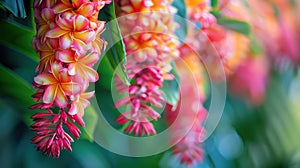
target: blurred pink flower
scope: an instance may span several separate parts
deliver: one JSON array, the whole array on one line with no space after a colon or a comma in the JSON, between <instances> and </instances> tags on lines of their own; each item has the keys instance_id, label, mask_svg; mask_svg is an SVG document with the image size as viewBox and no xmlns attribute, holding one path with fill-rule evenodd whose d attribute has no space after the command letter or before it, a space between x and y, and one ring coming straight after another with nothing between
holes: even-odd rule
<instances>
[{"instance_id":1,"label":"blurred pink flower","mask_svg":"<svg viewBox=\"0 0 300 168\"><path fill-rule=\"evenodd\" d=\"M265 93L268 77L268 63L266 59L262 56L254 56L247 58L236 70L232 75L230 79L230 89L234 95L241 96L249 101L254 105L258 105L262 103L264 100Z\"/></svg>"}]
</instances>

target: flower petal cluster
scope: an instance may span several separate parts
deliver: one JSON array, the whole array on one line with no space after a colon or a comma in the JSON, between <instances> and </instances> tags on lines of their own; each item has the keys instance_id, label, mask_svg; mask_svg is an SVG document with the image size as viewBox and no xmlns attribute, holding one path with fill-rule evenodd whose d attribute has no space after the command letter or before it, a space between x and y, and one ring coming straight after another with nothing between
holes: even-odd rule
<instances>
[{"instance_id":1,"label":"flower petal cluster","mask_svg":"<svg viewBox=\"0 0 300 168\"><path fill-rule=\"evenodd\" d=\"M211 9L210 5L212 1L208 0L197 0L192 3L189 1L187 1L188 9L188 16L191 21L196 24L201 26L199 30L192 30L190 37L191 37L189 45L191 45L201 53L205 53L208 46L212 44L215 48L220 58L224 65L225 71L229 76L245 58L249 50L250 40L245 36L241 34L228 30L217 23L216 17L210 13ZM240 16L240 10L244 10L239 3L230 3L227 1L220 1L219 7L223 15L227 17L239 20L246 21L249 19L245 16Z\"/></svg>"},{"instance_id":2,"label":"flower petal cluster","mask_svg":"<svg viewBox=\"0 0 300 168\"><path fill-rule=\"evenodd\" d=\"M207 112L203 105L206 98L205 93L204 83L206 79L204 75L204 69L203 65L197 55L192 49L185 45L182 45L180 48L181 56L182 60L177 60L175 61L178 72L181 78L180 82L181 90L180 99L176 108L175 108L168 104L166 110L166 119L168 124L172 124L175 120L180 112L184 113L184 119L180 120L179 124L174 125L173 129L171 129L173 135L170 141L178 142L178 138L180 141L172 149L173 154L177 157L182 165L187 166L194 165L200 162L204 159L204 152L202 148L203 138L205 134L205 130L202 124L206 118ZM187 134L181 139L175 135L181 135L180 129L184 127L191 124L191 128ZM195 81L195 86L191 83L185 81ZM189 102L189 104L183 103L182 98L185 98L185 102Z\"/></svg>"},{"instance_id":3,"label":"flower petal cluster","mask_svg":"<svg viewBox=\"0 0 300 168\"><path fill-rule=\"evenodd\" d=\"M98 79L98 74L93 68L99 59L102 51L106 47L106 42L101 39L100 35L104 30L104 21L98 21L98 14L100 9L110 1L96 0L34 0L34 14L36 25L36 35L33 40L33 46L40 57L40 62L36 70L39 74L34 78L33 87L37 90L33 97L37 104L30 107L33 109L40 109L47 110L47 113L40 112L31 117L35 120L32 128L37 134L33 139L33 143L35 143L38 150L58 158L61 149L67 149L71 151L70 142L74 142L69 134L63 130L65 126L74 138L79 138L80 132L79 128L74 123L84 126L84 122L82 118L84 114L84 109L89 106L89 99L93 96L94 92L86 92L90 82L96 82Z\"/></svg>"},{"instance_id":4,"label":"flower petal cluster","mask_svg":"<svg viewBox=\"0 0 300 168\"><path fill-rule=\"evenodd\" d=\"M127 64L125 65L129 78L132 82L129 87L124 86L119 79L115 79L120 93L128 92L128 96L119 100L115 105L117 107L123 106L130 107L130 111L121 114L116 120L119 124L131 123L125 128L125 132L141 136L144 135L156 134L153 124L149 121L160 119L160 114L150 106L152 105L158 108L163 108L162 103L165 101L163 93L160 89L164 80L169 80L174 78L170 71L172 69L171 62L175 58L179 56L179 42L175 37L174 32L177 26L173 20L173 16L176 11L171 5L171 0L147 0L143 1L129 0L117 0L117 14L120 18L119 24L124 40L127 56Z\"/></svg>"},{"instance_id":5,"label":"flower petal cluster","mask_svg":"<svg viewBox=\"0 0 300 168\"><path fill-rule=\"evenodd\" d=\"M131 110L121 114L115 121L120 124L124 124L128 123L128 127L124 131L128 133L134 133L134 135L138 135L142 136L145 135L149 136L151 134L157 134L150 120L157 120L161 115L157 112L150 106L147 104L150 103L157 108L161 108L163 107L161 102L165 100L162 96L162 91L157 89L157 88L162 86L162 75L159 69L155 67L148 67L135 74L134 78L135 80L129 87L129 96L121 99L115 104L116 109L120 106L125 105L132 106Z\"/></svg>"}]
</instances>

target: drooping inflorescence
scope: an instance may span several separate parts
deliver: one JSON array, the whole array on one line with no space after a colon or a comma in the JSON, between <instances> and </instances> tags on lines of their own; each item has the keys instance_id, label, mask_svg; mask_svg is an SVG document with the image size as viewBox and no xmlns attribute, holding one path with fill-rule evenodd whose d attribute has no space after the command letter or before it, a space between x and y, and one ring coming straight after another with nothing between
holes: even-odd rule
<instances>
[{"instance_id":1,"label":"drooping inflorescence","mask_svg":"<svg viewBox=\"0 0 300 168\"><path fill-rule=\"evenodd\" d=\"M179 55L178 47L179 43L174 34L176 24L173 20L173 16L176 11L171 5L171 1L169 0L148 1L120 0L117 3L117 13L120 18L119 23L122 34L125 38L123 39L124 41L127 54L127 60L126 69L130 80L132 81L129 87L123 85L119 79L116 79L116 84L120 93L128 92L128 96L118 100L115 105L116 107L125 106L130 107L130 110L120 115L116 120L119 124L128 124L124 131L130 133L141 136L145 135L156 134L155 128L150 121L160 119L160 115L154 108L162 108L165 101L163 93L160 89L161 89L163 81L173 79L173 75L170 74L171 66L171 61Z\"/></svg>"},{"instance_id":2,"label":"drooping inflorescence","mask_svg":"<svg viewBox=\"0 0 300 168\"><path fill-rule=\"evenodd\" d=\"M89 99L93 96L94 92L86 92L90 82L94 82L98 80L98 73L92 68L99 59L102 51L106 47L106 42L99 37L104 30L104 26L105 22L98 20L98 14L103 6L111 1L97 0L34 0L34 14L37 33L33 40L33 46L40 57L40 62L36 70L39 74L34 78L33 87L37 90L33 97L37 104L30 107L33 109L41 109L47 112L39 112L32 116L34 123L31 127L37 134L32 140L36 147L44 153L58 158L62 149L72 150L70 144L74 139L65 131L65 127L76 140L80 135L80 131L76 124L84 127L84 122L82 118L84 114L84 109L89 106Z\"/></svg>"}]
</instances>

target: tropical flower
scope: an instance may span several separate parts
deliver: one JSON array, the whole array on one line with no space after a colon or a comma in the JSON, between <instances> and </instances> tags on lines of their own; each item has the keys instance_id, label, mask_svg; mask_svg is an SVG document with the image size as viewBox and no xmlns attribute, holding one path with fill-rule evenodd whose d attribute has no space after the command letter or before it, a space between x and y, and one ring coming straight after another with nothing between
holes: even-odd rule
<instances>
[{"instance_id":1,"label":"tropical flower","mask_svg":"<svg viewBox=\"0 0 300 168\"><path fill-rule=\"evenodd\" d=\"M210 13L211 8L210 5L211 4L210 0L200 0L191 2L186 0L188 7L188 15L189 19L193 21L197 25L201 25L200 29L196 30L191 30L190 35L191 39L189 44L201 54L206 52L207 48L212 44L215 48L221 61L223 62L226 74L229 75L235 70L239 63L243 61L246 58L250 43L250 41L247 37L243 35L226 29L217 23L216 17ZM221 1L219 5L220 11L222 15L234 19L246 21L248 20L247 13L242 15L241 16L240 11L246 11L240 3L228 1Z\"/></svg>"},{"instance_id":2,"label":"tropical flower","mask_svg":"<svg viewBox=\"0 0 300 168\"><path fill-rule=\"evenodd\" d=\"M269 70L267 61L263 55L259 55L257 56L252 56L246 59L244 62L239 65L235 73L231 76L230 81L230 89L233 94L240 97L244 98L248 101L253 105L259 105L263 102L265 95L266 86L268 81L268 72Z\"/></svg>"},{"instance_id":3,"label":"tropical flower","mask_svg":"<svg viewBox=\"0 0 300 168\"><path fill-rule=\"evenodd\" d=\"M124 131L128 133L134 133L134 136L138 134L141 136L145 135L149 136L151 134L157 134L153 126L150 121L153 120L157 120L160 116L160 114L147 104L149 103L158 108L162 108L161 100L162 101L164 100L163 96L163 92L158 89L162 86L162 75L159 70L155 67L147 67L135 75L132 79L134 81L129 87L129 97L126 97L119 100L115 105L116 108L125 105L129 106L132 105L132 109L131 110L121 114L116 120L117 123L122 124L129 123L128 127Z\"/></svg>"},{"instance_id":4,"label":"tropical flower","mask_svg":"<svg viewBox=\"0 0 300 168\"><path fill-rule=\"evenodd\" d=\"M57 52L57 56L60 61L68 64L68 74L71 75L75 75L79 78L82 78L82 80L92 82L96 82L98 79L98 73L92 68L93 66L99 59L100 58L97 52L92 52L82 53L82 54L77 52L73 50L62 50Z\"/></svg>"},{"instance_id":5,"label":"tropical flower","mask_svg":"<svg viewBox=\"0 0 300 168\"><path fill-rule=\"evenodd\" d=\"M75 122L83 127L85 125L82 118L84 114L84 109L90 105L88 100L93 96L94 92L86 92L90 82L96 82L98 79L98 74L93 68L94 64L99 60L101 52L105 48L106 42L100 38L100 34L104 31L104 21L97 21L98 11L106 4L110 1L95 0L91 1L85 0L75 0L71 1L65 0L35 0L34 5L35 18L37 33L32 42L34 48L40 56L40 62L37 68L38 74L34 79L33 86L37 91L32 97L38 103L29 107L32 109L38 109L47 110L47 113L38 113L32 116L34 123L31 129L38 134L32 140L36 145L37 149L47 154L55 157L59 156L62 149L72 150L70 144L74 140L63 128L67 128L70 134L77 139L80 135L80 131Z\"/></svg>"},{"instance_id":6,"label":"tropical flower","mask_svg":"<svg viewBox=\"0 0 300 168\"><path fill-rule=\"evenodd\" d=\"M42 73L38 75L38 76L34 78L34 82L40 85L46 86L45 91L43 95L43 102L47 104L51 104L54 100L58 107L62 108L66 107L68 103L66 95L67 96L74 95L78 93L81 89L79 84L72 82L72 78L67 74L67 70L62 68L60 64L56 63L53 63L51 67L51 73Z\"/></svg>"},{"instance_id":7,"label":"tropical flower","mask_svg":"<svg viewBox=\"0 0 300 168\"><path fill-rule=\"evenodd\" d=\"M194 165L200 162L204 159L204 150L202 149L203 139L205 134L205 130L202 125L206 117L207 113L203 105L204 101L206 100L205 93L204 82L206 81L203 70L204 68L197 55L190 47L185 44L180 47L181 59L175 60L177 70L180 76L180 88L181 92L180 97L181 97L176 108L170 105L167 105L166 112L166 120L168 124L172 124L177 117L180 111L184 114L184 119L174 126L172 130L171 130L174 135L170 140L171 142L176 141L180 138L180 141L172 149L172 151L179 160L182 165L187 166ZM184 127L191 124L191 128L187 134L182 138L175 135L181 135L177 131ZM185 101L191 104L184 104L182 100L184 97ZM189 81L195 81L195 85L193 82L186 82ZM198 106L200 108L194 108Z\"/></svg>"},{"instance_id":8,"label":"tropical flower","mask_svg":"<svg viewBox=\"0 0 300 168\"><path fill-rule=\"evenodd\" d=\"M128 92L128 96L120 99L115 105L115 107L126 106L131 107L129 111L122 113L115 121L120 124L127 124L124 130L126 132L141 136L145 135L156 134L155 128L150 121L157 120L161 115L150 106L152 105L155 107L162 108L162 105L165 101L163 93L160 89L164 80L173 79L173 75L169 73L172 68L170 64L173 59L178 57L179 53L178 49L179 43L174 36L175 27L177 26L173 20L173 14L177 11L171 5L171 1L167 0L148 0L144 1L126 0L117 0L117 14L120 18L119 23L124 40L127 56L127 63L125 66L130 80L132 81L129 87L122 85L122 83L117 77L116 84L120 93Z\"/></svg>"},{"instance_id":9,"label":"tropical flower","mask_svg":"<svg viewBox=\"0 0 300 168\"><path fill-rule=\"evenodd\" d=\"M59 14L56 19L57 27L54 28L47 32L46 36L49 38L59 38L59 43L61 48L63 49L67 49L71 47L71 46L75 48L79 51L83 51L86 46L86 45L95 40L95 38L96 32L92 29L97 27L95 26L97 25L91 25L89 20L83 16L81 15L74 15L73 13L69 12L64 12L66 13Z\"/></svg>"},{"instance_id":10,"label":"tropical flower","mask_svg":"<svg viewBox=\"0 0 300 168\"><path fill-rule=\"evenodd\" d=\"M49 39L43 43L41 43L35 36L35 40L34 38L33 43L34 47L40 56L40 61L38 66L36 70L41 72L46 71L51 69L51 65L53 64L56 59L56 50L59 48L59 44L57 39Z\"/></svg>"},{"instance_id":11,"label":"tropical flower","mask_svg":"<svg viewBox=\"0 0 300 168\"><path fill-rule=\"evenodd\" d=\"M62 149L66 149L72 151L70 143L74 141L72 137L67 133L63 130L63 124L65 124L72 135L76 138L78 138L80 134L80 130L67 118L69 118L78 123L79 125L84 126L84 123L81 118L78 114L71 116L66 112L62 110L59 114L53 113L51 109L46 113L38 113L32 116L35 123L31 126L32 130L37 132L37 136L32 139L32 142L36 144L36 148L44 153L57 157L59 156Z\"/></svg>"},{"instance_id":12,"label":"tropical flower","mask_svg":"<svg viewBox=\"0 0 300 168\"><path fill-rule=\"evenodd\" d=\"M92 92L82 92L81 94L77 94L77 95L70 98L72 102L71 107L69 111L69 114L74 115L74 114L78 114L82 117L84 114L84 109L90 105L90 102L88 100L94 95L94 91Z\"/></svg>"}]
</instances>

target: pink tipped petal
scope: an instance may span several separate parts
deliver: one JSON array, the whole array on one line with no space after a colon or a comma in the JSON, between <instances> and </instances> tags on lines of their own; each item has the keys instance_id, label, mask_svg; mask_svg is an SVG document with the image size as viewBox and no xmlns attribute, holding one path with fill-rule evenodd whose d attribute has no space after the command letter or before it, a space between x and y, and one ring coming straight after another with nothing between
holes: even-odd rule
<instances>
[{"instance_id":1,"label":"pink tipped petal","mask_svg":"<svg viewBox=\"0 0 300 168\"><path fill-rule=\"evenodd\" d=\"M86 30L88 31L74 32L73 34L75 38L80 40L87 44L95 40L96 35L94 31L90 30Z\"/></svg>"},{"instance_id":2,"label":"pink tipped petal","mask_svg":"<svg viewBox=\"0 0 300 168\"><path fill-rule=\"evenodd\" d=\"M83 107L84 108L88 107L90 104L90 102L86 99L82 99L80 100Z\"/></svg>"},{"instance_id":3,"label":"pink tipped petal","mask_svg":"<svg viewBox=\"0 0 300 168\"><path fill-rule=\"evenodd\" d=\"M78 15L75 20L74 23L74 30L77 32L83 31L88 29L89 27L89 20L83 16L82 15Z\"/></svg>"},{"instance_id":4,"label":"pink tipped petal","mask_svg":"<svg viewBox=\"0 0 300 168\"><path fill-rule=\"evenodd\" d=\"M41 14L42 18L46 21L54 21L55 17L54 11L53 10L49 8L46 8L42 10Z\"/></svg>"},{"instance_id":5,"label":"pink tipped petal","mask_svg":"<svg viewBox=\"0 0 300 168\"><path fill-rule=\"evenodd\" d=\"M61 61L65 63L70 63L75 61L74 56L75 52L74 54L74 51L70 50L61 50L63 51L58 51L57 54L58 59Z\"/></svg>"},{"instance_id":6,"label":"pink tipped petal","mask_svg":"<svg viewBox=\"0 0 300 168\"><path fill-rule=\"evenodd\" d=\"M60 15L58 15L57 20L57 25L62 29L70 32L73 31L73 19L75 15L69 12L66 12Z\"/></svg>"},{"instance_id":7,"label":"pink tipped petal","mask_svg":"<svg viewBox=\"0 0 300 168\"><path fill-rule=\"evenodd\" d=\"M57 83L57 81L53 76L52 74L46 73L42 73L40 74L34 78L34 82L38 83L36 84L45 85L49 85Z\"/></svg>"},{"instance_id":8,"label":"pink tipped petal","mask_svg":"<svg viewBox=\"0 0 300 168\"><path fill-rule=\"evenodd\" d=\"M91 14L88 13L91 13L92 10L94 10L94 8L92 4L91 3L87 3L82 5L81 6L77 11L79 13L83 15L84 15L90 14L87 16L88 17L92 16L91 15Z\"/></svg>"},{"instance_id":9,"label":"pink tipped petal","mask_svg":"<svg viewBox=\"0 0 300 168\"><path fill-rule=\"evenodd\" d=\"M77 114L78 110L77 107L76 102L72 102L71 105L71 107L68 113L71 115L73 115Z\"/></svg>"},{"instance_id":10,"label":"pink tipped petal","mask_svg":"<svg viewBox=\"0 0 300 168\"><path fill-rule=\"evenodd\" d=\"M62 86L62 90L66 93L64 94L70 95L74 95L80 92L81 88L81 86L79 84L75 83L65 83L60 86Z\"/></svg>"},{"instance_id":11,"label":"pink tipped petal","mask_svg":"<svg viewBox=\"0 0 300 168\"><path fill-rule=\"evenodd\" d=\"M69 75L73 75L71 76L76 75L76 64L78 63L70 63L68 67L68 71Z\"/></svg>"},{"instance_id":12,"label":"pink tipped petal","mask_svg":"<svg viewBox=\"0 0 300 168\"><path fill-rule=\"evenodd\" d=\"M85 1L87 0L72 0L72 3L75 8L78 8L82 5L88 2Z\"/></svg>"},{"instance_id":13,"label":"pink tipped petal","mask_svg":"<svg viewBox=\"0 0 300 168\"><path fill-rule=\"evenodd\" d=\"M62 36L59 38L60 47L64 49L67 49L71 46L72 40L71 36L68 34L66 34Z\"/></svg>"},{"instance_id":14,"label":"pink tipped petal","mask_svg":"<svg viewBox=\"0 0 300 168\"><path fill-rule=\"evenodd\" d=\"M57 92L55 100L55 104L56 103L58 107L62 108L66 107L68 103L67 99L61 89L58 89Z\"/></svg>"},{"instance_id":15,"label":"pink tipped petal","mask_svg":"<svg viewBox=\"0 0 300 168\"><path fill-rule=\"evenodd\" d=\"M78 103L78 114L81 116L85 115L84 114L84 108L82 104L83 103Z\"/></svg>"},{"instance_id":16,"label":"pink tipped petal","mask_svg":"<svg viewBox=\"0 0 300 168\"><path fill-rule=\"evenodd\" d=\"M57 38L64 35L68 33L68 31L66 31L58 27L57 27L53 29L48 31L46 34L46 37L51 38Z\"/></svg>"},{"instance_id":17,"label":"pink tipped petal","mask_svg":"<svg viewBox=\"0 0 300 168\"><path fill-rule=\"evenodd\" d=\"M91 53L88 55L82 58L81 61L82 63L88 66L93 66L99 59L100 58L98 53L96 52L92 52L94 53Z\"/></svg>"},{"instance_id":18,"label":"pink tipped petal","mask_svg":"<svg viewBox=\"0 0 300 168\"><path fill-rule=\"evenodd\" d=\"M56 14L65 12L66 11L73 9L71 8L66 5L62 3L60 3L56 5L56 7L55 5L53 9Z\"/></svg>"},{"instance_id":19,"label":"pink tipped petal","mask_svg":"<svg viewBox=\"0 0 300 168\"><path fill-rule=\"evenodd\" d=\"M97 72L93 69L89 67L85 68L85 71L86 69L85 73L87 76L90 82L96 82L97 81L99 77Z\"/></svg>"},{"instance_id":20,"label":"pink tipped petal","mask_svg":"<svg viewBox=\"0 0 300 168\"><path fill-rule=\"evenodd\" d=\"M57 85L51 85L47 87L43 96L43 100L45 104L48 104L53 103L54 100L56 96L58 87Z\"/></svg>"},{"instance_id":21,"label":"pink tipped petal","mask_svg":"<svg viewBox=\"0 0 300 168\"><path fill-rule=\"evenodd\" d=\"M59 74L62 67L61 64L60 64L56 62L52 64L51 69L53 75L56 80L60 80L59 79L60 74Z\"/></svg>"},{"instance_id":22,"label":"pink tipped petal","mask_svg":"<svg viewBox=\"0 0 300 168\"><path fill-rule=\"evenodd\" d=\"M90 99L92 96L93 98L93 96L95 92L96 91L93 91L91 92L82 93L81 96L81 97L85 99Z\"/></svg>"},{"instance_id":23,"label":"pink tipped petal","mask_svg":"<svg viewBox=\"0 0 300 168\"><path fill-rule=\"evenodd\" d=\"M68 75L68 71L65 67L64 69L60 70L60 82L63 83L68 83L72 81L72 80L71 76Z\"/></svg>"}]
</instances>

